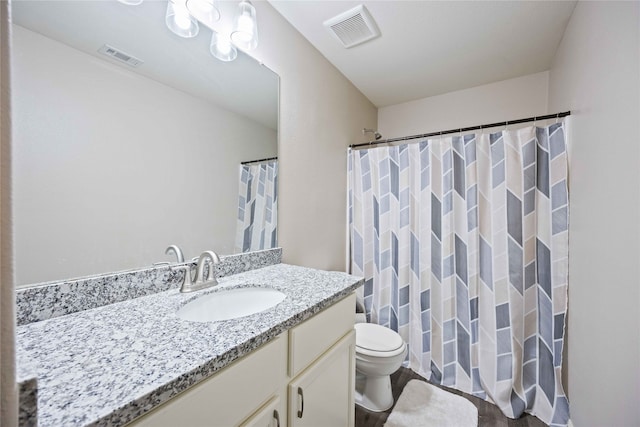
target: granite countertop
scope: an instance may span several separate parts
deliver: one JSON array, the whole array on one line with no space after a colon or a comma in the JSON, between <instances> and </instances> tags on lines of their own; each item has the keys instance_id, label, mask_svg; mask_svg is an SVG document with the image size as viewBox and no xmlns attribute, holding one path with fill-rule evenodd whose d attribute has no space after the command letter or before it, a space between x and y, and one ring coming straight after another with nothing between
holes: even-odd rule
<instances>
[{"instance_id":1,"label":"granite countertop","mask_svg":"<svg viewBox=\"0 0 640 427\"><path fill-rule=\"evenodd\" d=\"M123 425L174 396L347 295L363 284L362 279L341 272L329 272L279 264L219 279L219 286L183 295L176 289L17 327L17 363L28 363L36 371L38 387L38 426ZM283 302L266 311L242 318L217 322L198 323L181 320L175 314L179 307L198 296L218 291L222 288L248 285L270 287L283 292L287 297Z\"/></svg>"}]
</instances>

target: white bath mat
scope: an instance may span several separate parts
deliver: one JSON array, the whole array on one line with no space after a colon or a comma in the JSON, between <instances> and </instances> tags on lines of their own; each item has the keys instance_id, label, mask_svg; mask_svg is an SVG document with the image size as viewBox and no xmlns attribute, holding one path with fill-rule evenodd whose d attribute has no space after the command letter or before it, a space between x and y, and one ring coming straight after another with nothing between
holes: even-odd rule
<instances>
[{"instance_id":1,"label":"white bath mat","mask_svg":"<svg viewBox=\"0 0 640 427\"><path fill-rule=\"evenodd\" d=\"M406 385L384 426L387 427L478 427L478 415L477 408L467 399L440 389L428 383L418 380L411 380Z\"/></svg>"}]
</instances>

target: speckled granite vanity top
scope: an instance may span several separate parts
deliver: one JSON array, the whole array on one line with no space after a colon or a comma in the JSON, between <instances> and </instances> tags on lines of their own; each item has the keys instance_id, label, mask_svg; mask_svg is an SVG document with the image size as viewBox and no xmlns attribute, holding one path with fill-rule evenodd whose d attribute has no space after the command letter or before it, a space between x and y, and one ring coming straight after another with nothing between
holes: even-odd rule
<instances>
[{"instance_id":1,"label":"speckled granite vanity top","mask_svg":"<svg viewBox=\"0 0 640 427\"><path fill-rule=\"evenodd\" d=\"M344 273L322 271L282 264L279 264L219 279L219 286L189 294L182 294L176 289L22 326L17 329L17 347L18 363L24 360L36 368L38 385L38 425L43 426L123 425L208 376L347 295L362 284L362 280ZM208 323L197 323L181 320L175 314L179 307L198 296L226 288L247 285L270 287L285 293L287 297L283 302L264 312L237 319Z\"/></svg>"}]
</instances>

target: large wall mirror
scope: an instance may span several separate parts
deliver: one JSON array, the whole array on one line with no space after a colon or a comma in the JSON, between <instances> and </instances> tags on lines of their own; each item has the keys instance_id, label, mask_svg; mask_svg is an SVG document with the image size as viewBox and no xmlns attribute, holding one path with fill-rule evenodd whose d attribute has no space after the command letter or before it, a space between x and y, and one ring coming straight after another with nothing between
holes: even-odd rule
<instances>
[{"instance_id":1,"label":"large wall mirror","mask_svg":"<svg viewBox=\"0 0 640 427\"><path fill-rule=\"evenodd\" d=\"M231 62L222 62L209 54L210 30L201 25L198 36L188 39L175 36L165 25L166 1L147 1L132 7L116 1L54 1L13 0L12 5L12 94L13 218L16 286L150 266L159 261L173 261L164 251L169 244L179 244L187 259L209 249L225 255L236 252L239 215L240 171L240 162L276 157L277 144L278 76L242 52ZM98 51L106 45L144 62L134 68Z\"/></svg>"}]
</instances>

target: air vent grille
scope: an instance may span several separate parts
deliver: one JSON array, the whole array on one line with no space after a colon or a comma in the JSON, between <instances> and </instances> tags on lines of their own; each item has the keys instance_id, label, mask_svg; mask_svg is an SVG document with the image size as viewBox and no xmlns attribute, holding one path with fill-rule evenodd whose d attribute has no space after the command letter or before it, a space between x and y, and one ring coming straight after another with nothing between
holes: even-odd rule
<instances>
[{"instance_id":1,"label":"air vent grille","mask_svg":"<svg viewBox=\"0 0 640 427\"><path fill-rule=\"evenodd\" d=\"M329 32L341 42L346 49L363 43L379 36L380 32L375 22L364 5L360 5L324 22L324 26L328 28Z\"/></svg>"},{"instance_id":2,"label":"air vent grille","mask_svg":"<svg viewBox=\"0 0 640 427\"><path fill-rule=\"evenodd\" d=\"M144 61L127 54L120 50L106 44L97 50L98 52L117 60L126 64L133 67L137 67L141 65Z\"/></svg>"}]
</instances>

